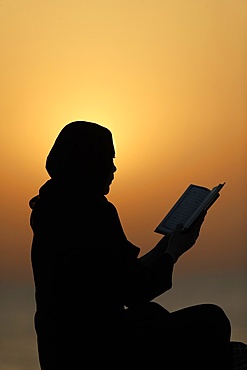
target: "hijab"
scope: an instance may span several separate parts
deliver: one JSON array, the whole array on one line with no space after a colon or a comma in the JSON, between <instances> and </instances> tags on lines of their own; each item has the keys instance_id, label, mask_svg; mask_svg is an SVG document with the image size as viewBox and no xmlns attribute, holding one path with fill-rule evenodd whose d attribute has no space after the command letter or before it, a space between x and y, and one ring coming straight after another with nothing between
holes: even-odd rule
<instances>
[{"instance_id":1,"label":"hijab","mask_svg":"<svg viewBox=\"0 0 247 370\"><path fill-rule=\"evenodd\" d=\"M60 184L78 186L83 190L92 193L96 195L101 193L109 176L115 154L112 136L110 130L94 122L80 121L75 121L68 124L61 130L54 143L50 151L46 160L46 169L51 178Z\"/></svg>"},{"instance_id":2,"label":"hijab","mask_svg":"<svg viewBox=\"0 0 247 370\"><path fill-rule=\"evenodd\" d=\"M50 177L50 179L40 188L39 195L33 197L29 202L29 207L33 210L42 195L46 195L46 198L53 198L59 194L66 197L66 192L70 197L79 193L90 196L96 197L101 196L112 167L115 154L112 135L109 129L96 123L87 121L73 121L64 126L58 135L47 157L45 167Z\"/></svg>"}]
</instances>

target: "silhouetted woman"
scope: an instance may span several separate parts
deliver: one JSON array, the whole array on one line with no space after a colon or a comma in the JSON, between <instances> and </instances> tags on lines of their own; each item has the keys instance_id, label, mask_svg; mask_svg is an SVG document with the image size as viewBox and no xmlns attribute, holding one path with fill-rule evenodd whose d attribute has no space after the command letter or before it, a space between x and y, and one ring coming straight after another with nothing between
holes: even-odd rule
<instances>
[{"instance_id":1,"label":"silhouetted woman","mask_svg":"<svg viewBox=\"0 0 247 370\"><path fill-rule=\"evenodd\" d=\"M194 245L198 237L205 214L194 224L193 229L182 233L179 228L169 237L163 237L154 249L142 257L138 257L141 250L127 239L122 227L116 208L106 198L116 170L114 163L115 152L111 133L107 128L92 122L78 121L67 124L61 131L55 141L46 160L46 168L50 178L39 190L39 195L30 200L33 237L31 256L35 286L36 311L35 320L40 365L42 370L68 370L93 369L105 366L112 369L119 369L129 366L137 366L138 369L149 368L175 369L185 368L194 369L226 370L231 368L230 323L223 310L215 304L205 304L184 308L175 312L170 312L152 300L172 287L172 278L174 265L179 257Z\"/></svg>"}]
</instances>

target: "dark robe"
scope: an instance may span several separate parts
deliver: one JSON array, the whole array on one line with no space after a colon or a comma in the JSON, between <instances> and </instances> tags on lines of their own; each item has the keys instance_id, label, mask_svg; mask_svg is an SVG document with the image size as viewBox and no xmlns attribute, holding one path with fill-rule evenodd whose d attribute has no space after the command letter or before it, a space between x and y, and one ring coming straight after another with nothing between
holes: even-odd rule
<instances>
[{"instance_id":1,"label":"dark robe","mask_svg":"<svg viewBox=\"0 0 247 370\"><path fill-rule=\"evenodd\" d=\"M123 361L139 351L136 325L131 325L135 312L143 310L143 315L149 315L148 303L172 286L173 261L169 254L161 253L145 266L138 257L140 250L126 238L116 209L102 193L102 186L106 180L114 154L111 136L94 123L76 122L67 126L57 139L47 159L46 167L51 177L40 189L39 194L29 202L32 209L31 222L33 237L31 256L35 287L36 308L35 319L35 328L37 333L39 356L42 370L82 369L85 361L94 364L109 364L117 354L119 362Z\"/></svg>"}]
</instances>

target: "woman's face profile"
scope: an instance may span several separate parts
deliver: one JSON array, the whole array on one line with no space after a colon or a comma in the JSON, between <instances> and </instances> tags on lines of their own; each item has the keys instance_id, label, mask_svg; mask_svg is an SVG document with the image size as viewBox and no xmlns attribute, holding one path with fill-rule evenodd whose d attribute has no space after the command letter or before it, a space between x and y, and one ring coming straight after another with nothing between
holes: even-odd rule
<instances>
[{"instance_id":1,"label":"woman's face profile","mask_svg":"<svg viewBox=\"0 0 247 370\"><path fill-rule=\"evenodd\" d=\"M114 178L114 173L115 173L117 169L114 163L113 162L110 173L107 179L106 183L104 187L103 192L104 195L108 194L110 190L110 186Z\"/></svg>"}]
</instances>

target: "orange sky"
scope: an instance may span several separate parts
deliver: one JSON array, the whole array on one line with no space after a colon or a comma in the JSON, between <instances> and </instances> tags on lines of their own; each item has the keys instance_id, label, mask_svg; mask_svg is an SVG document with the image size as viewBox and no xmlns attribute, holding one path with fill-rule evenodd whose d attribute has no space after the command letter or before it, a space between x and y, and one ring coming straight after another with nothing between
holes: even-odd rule
<instances>
[{"instance_id":1,"label":"orange sky","mask_svg":"<svg viewBox=\"0 0 247 370\"><path fill-rule=\"evenodd\" d=\"M247 268L247 210L246 163L247 123L247 2L243 0L131 0L123 1L107 0L11 1L3 0L0 5L1 71L1 121L0 126L1 148L1 183L0 278L30 278L30 257L31 231L29 227L29 214L28 201L48 178L44 167L45 159L60 129L69 122L78 119L95 121L111 129L115 140L117 173L108 198L116 204L127 236L145 252L160 238L153 231L164 215L191 182L211 188L221 182L227 181L220 198L208 214L197 246L178 262L177 270Z\"/></svg>"}]
</instances>

